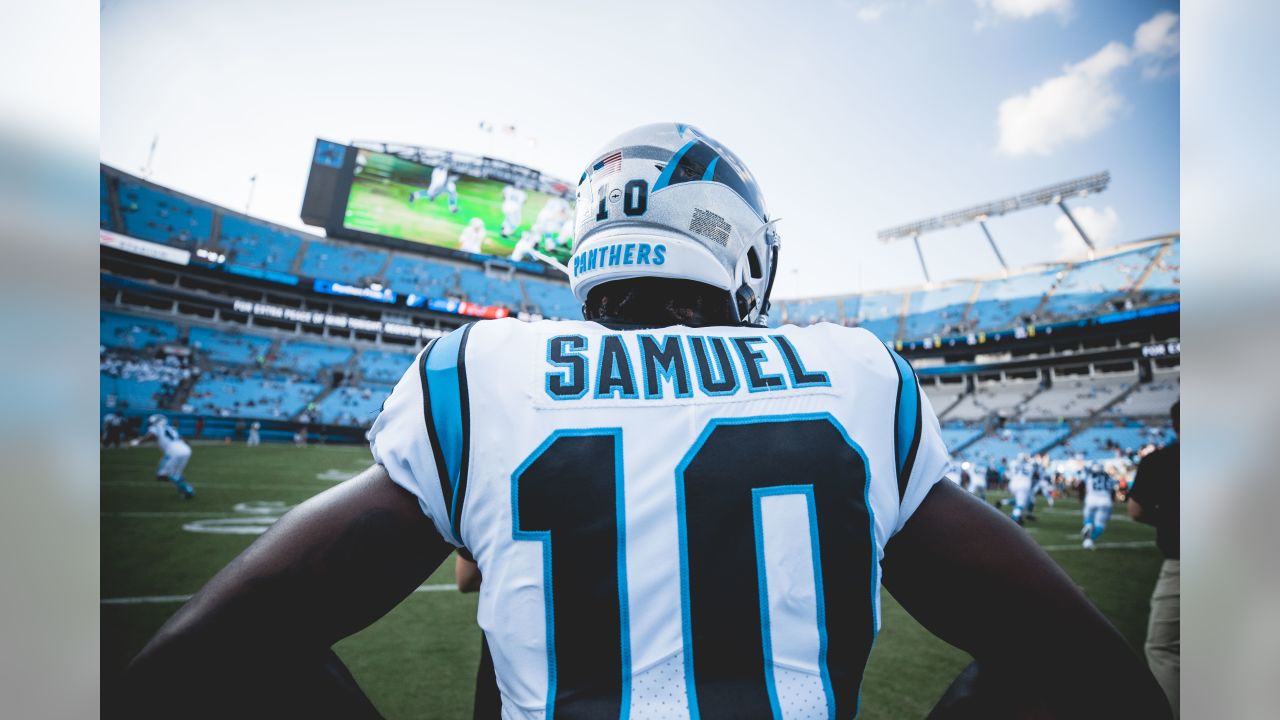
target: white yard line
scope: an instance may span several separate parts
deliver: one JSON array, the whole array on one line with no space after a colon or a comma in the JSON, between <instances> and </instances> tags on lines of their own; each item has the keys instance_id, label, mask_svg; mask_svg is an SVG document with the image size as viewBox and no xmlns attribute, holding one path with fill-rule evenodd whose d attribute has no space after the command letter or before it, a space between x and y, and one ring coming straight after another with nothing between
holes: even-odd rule
<instances>
[{"instance_id":1,"label":"white yard line","mask_svg":"<svg viewBox=\"0 0 1280 720\"><path fill-rule=\"evenodd\" d=\"M100 601L102 605L123 605L183 603L190 599L193 595L163 595L157 596L122 597L118 598L104 598ZM433 584L419 586L414 593L431 592L457 591L456 584Z\"/></svg>"},{"instance_id":2,"label":"white yard line","mask_svg":"<svg viewBox=\"0 0 1280 720\"><path fill-rule=\"evenodd\" d=\"M1099 550L1108 549L1139 549L1150 548L1154 549L1156 546L1154 541L1128 541L1126 542L1109 542L1097 543L1095 548ZM1079 543L1056 545L1041 545L1042 549L1049 552L1058 551L1082 551L1086 549Z\"/></svg>"}]
</instances>

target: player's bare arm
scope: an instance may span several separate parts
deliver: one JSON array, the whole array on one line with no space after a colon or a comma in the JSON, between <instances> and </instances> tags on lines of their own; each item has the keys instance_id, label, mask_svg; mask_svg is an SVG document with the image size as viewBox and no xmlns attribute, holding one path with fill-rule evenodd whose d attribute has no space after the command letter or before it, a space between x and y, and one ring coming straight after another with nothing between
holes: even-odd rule
<instances>
[{"instance_id":1,"label":"player's bare arm","mask_svg":"<svg viewBox=\"0 0 1280 720\"><path fill-rule=\"evenodd\" d=\"M933 716L949 718L1050 717L1170 717L1168 704L1147 668L1114 627L1028 534L991 507L947 482L937 483L903 530L887 544L882 567L884 585L918 621L937 636L973 655L976 663L943 699ZM1107 682L1082 683L1071 693L1052 692L1049 686L1085 667Z\"/></svg>"},{"instance_id":2,"label":"player's bare arm","mask_svg":"<svg viewBox=\"0 0 1280 720\"><path fill-rule=\"evenodd\" d=\"M127 670L125 703L131 716L232 716L359 717L377 714L330 648L335 642L371 624L415 590L452 551L421 512L414 497L391 482L382 466L375 467L305 502L287 514L209 582L159 630Z\"/></svg>"}]
</instances>

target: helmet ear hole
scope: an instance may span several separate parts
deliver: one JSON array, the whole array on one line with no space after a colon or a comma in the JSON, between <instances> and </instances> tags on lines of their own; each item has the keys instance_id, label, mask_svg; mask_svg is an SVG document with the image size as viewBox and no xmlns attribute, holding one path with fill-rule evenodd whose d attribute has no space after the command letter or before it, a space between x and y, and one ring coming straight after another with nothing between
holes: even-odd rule
<instances>
[{"instance_id":1,"label":"helmet ear hole","mask_svg":"<svg viewBox=\"0 0 1280 720\"><path fill-rule=\"evenodd\" d=\"M750 274L753 279L761 279L763 276L762 264L759 258L755 246L748 249L747 256Z\"/></svg>"}]
</instances>

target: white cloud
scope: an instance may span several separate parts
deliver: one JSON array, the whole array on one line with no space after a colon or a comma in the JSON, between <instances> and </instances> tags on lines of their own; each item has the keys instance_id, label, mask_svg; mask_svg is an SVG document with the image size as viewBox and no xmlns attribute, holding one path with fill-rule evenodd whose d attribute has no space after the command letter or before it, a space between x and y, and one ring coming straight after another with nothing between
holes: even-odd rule
<instances>
[{"instance_id":1,"label":"white cloud","mask_svg":"<svg viewBox=\"0 0 1280 720\"><path fill-rule=\"evenodd\" d=\"M1065 67L1062 74L1045 80L1025 93L1006 98L998 106L999 151L1009 156L1048 155L1063 144L1087 138L1108 127L1125 102L1112 81L1116 72L1137 60L1142 63L1144 77L1155 77L1171 66L1178 53L1178 15L1163 11L1142 24L1135 33L1133 48L1113 41L1085 60Z\"/></svg>"},{"instance_id":2,"label":"white cloud","mask_svg":"<svg viewBox=\"0 0 1280 720\"><path fill-rule=\"evenodd\" d=\"M1056 14L1061 22L1065 22L1070 18L1072 10L1072 0L975 0L982 15L975 24L975 29L981 29L994 19L1027 20L1043 14Z\"/></svg>"},{"instance_id":3,"label":"white cloud","mask_svg":"<svg viewBox=\"0 0 1280 720\"><path fill-rule=\"evenodd\" d=\"M1071 212L1096 246L1109 245L1119 237L1120 222L1116 211L1111 205L1099 210L1090 206L1071 207ZM1059 257L1081 254L1085 246L1079 234L1066 216L1060 214L1053 225L1058 235L1057 252Z\"/></svg>"},{"instance_id":4,"label":"white cloud","mask_svg":"<svg viewBox=\"0 0 1280 720\"><path fill-rule=\"evenodd\" d=\"M1130 53L1124 44L1112 42L1083 62L1066 67L1063 74L1045 81L1025 93L1005 99L998 107L999 151L1014 157L1027 154L1047 155L1063 143L1088 137L1106 127L1123 105L1123 99L1111 83L1111 74L1131 61Z\"/></svg>"},{"instance_id":5,"label":"white cloud","mask_svg":"<svg viewBox=\"0 0 1280 720\"><path fill-rule=\"evenodd\" d=\"M883 4L873 4L860 7L854 14L859 21L867 23L878 21L884 14L888 7Z\"/></svg>"},{"instance_id":6,"label":"white cloud","mask_svg":"<svg viewBox=\"0 0 1280 720\"><path fill-rule=\"evenodd\" d=\"M1138 27L1134 35L1133 52L1142 59L1144 77L1151 78L1159 76L1176 69L1176 63L1170 60L1178 56L1180 49L1180 18L1178 14L1168 11L1162 11Z\"/></svg>"}]
</instances>

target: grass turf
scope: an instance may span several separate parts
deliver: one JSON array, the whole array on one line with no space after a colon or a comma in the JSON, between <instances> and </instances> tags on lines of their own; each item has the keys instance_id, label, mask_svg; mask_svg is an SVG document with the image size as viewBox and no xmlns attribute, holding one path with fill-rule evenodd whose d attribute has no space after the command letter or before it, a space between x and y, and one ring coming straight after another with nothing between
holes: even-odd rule
<instances>
[{"instance_id":1,"label":"grass turf","mask_svg":"<svg viewBox=\"0 0 1280 720\"><path fill-rule=\"evenodd\" d=\"M362 447L222 446L196 446L186 475L199 491L195 500L183 501L170 485L152 479L159 452L153 448L102 451L101 585L104 599L191 594L254 539L254 535L197 533L184 530L184 524L252 517L236 504L271 502L293 505L334 484L318 475L354 474L370 464L369 452ZM382 713L388 717L469 718L479 646L475 596L445 591L415 593L370 627L338 643L336 650ZM1027 528L1115 624L1134 647L1140 649L1145 633L1147 601L1161 563L1152 529L1129 521L1119 506L1097 552L1079 550L1079 502L1063 499L1048 510L1041 500L1037 521ZM860 718L922 718L969 658L921 628L887 593L883 593L882 624L864 677ZM126 663L180 604L173 602L101 605L103 694L109 693ZM446 561L427 583L452 583L452 561ZM1035 642L1037 631L1027 627L1027 642Z\"/></svg>"}]
</instances>

